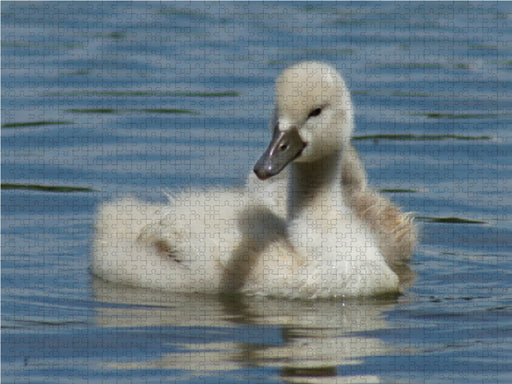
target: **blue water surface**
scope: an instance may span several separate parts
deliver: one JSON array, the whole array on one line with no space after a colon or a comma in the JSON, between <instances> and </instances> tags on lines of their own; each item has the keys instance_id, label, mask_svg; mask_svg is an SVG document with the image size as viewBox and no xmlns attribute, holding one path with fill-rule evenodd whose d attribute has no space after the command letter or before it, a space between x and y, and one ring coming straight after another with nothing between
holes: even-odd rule
<instances>
[{"instance_id":1,"label":"blue water surface","mask_svg":"<svg viewBox=\"0 0 512 384\"><path fill-rule=\"evenodd\" d=\"M220 383L512 383L512 7L511 3L445 2L422 3L122 2L1 2L2 80L2 382L59 383L133 382ZM330 62L342 72L353 94L356 113L355 146L363 158L372 184L416 216L422 235L411 264L418 276L411 288L396 300L336 301L296 301L173 294L116 286L92 278L89 270L95 208L101 202L127 194L151 201L165 201L164 191L216 185L241 186L269 138L267 123L273 107L273 81L284 67L305 58ZM8 189L9 184L82 187L94 190L59 192L26 188Z\"/></svg>"}]
</instances>

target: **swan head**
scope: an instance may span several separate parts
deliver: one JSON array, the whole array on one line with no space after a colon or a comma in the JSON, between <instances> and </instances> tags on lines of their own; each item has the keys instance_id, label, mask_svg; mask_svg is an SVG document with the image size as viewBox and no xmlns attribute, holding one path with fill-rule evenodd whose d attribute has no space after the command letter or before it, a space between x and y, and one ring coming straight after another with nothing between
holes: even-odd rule
<instances>
[{"instance_id":1,"label":"swan head","mask_svg":"<svg viewBox=\"0 0 512 384\"><path fill-rule=\"evenodd\" d=\"M273 131L273 137L268 147L254 167L254 171L260 180L266 179L277 174L291 162L312 162L339 152L349 143L353 128L353 110L350 95L343 79L333 67L324 63L307 61L296 64L286 69L278 78L276 82L276 101L274 117L272 121Z\"/></svg>"}]
</instances>

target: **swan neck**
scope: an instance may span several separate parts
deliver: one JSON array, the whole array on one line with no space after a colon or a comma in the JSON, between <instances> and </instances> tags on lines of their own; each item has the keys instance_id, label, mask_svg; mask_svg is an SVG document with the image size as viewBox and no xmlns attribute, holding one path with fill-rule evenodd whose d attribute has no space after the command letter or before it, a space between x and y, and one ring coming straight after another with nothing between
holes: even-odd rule
<instances>
[{"instance_id":1,"label":"swan neck","mask_svg":"<svg viewBox=\"0 0 512 384\"><path fill-rule=\"evenodd\" d=\"M341 153L336 153L312 162L302 163L293 163L292 165L288 191L288 219L292 220L302 216L310 211L314 212L320 207L328 209L338 202L342 198L341 193Z\"/></svg>"}]
</instances>

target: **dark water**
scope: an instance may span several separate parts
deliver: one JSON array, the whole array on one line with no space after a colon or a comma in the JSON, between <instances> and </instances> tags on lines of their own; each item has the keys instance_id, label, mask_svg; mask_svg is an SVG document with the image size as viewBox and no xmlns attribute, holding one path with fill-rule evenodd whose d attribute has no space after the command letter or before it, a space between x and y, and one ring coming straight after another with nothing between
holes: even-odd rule
<instances>
[{"instance_id":1,"label":"dark water","mask_svg":"<svg viewBox=\"0 0 512 384\"><path fill-rule=\"evenodd\" d=\"M512 383L512 5L508 3L284 3L2 3L2 382L60 383L103 382L148 382L427 383ZM268 140L267 123L273 103L273 81L283 67L303 59L325 60L340 68L353 93L356 110L355 144L366 164L372 184L418 217L422 240L415 253L413 267L419 276L409 291L395 301L337 302L298 302L177 295L117 287L93 280L88 270L95 206L103 200L127 194L163 202L163 191L197 186L241 184ZM57 186L88 188L94 191L48 188Z\"/></svg>"}]
</instances>

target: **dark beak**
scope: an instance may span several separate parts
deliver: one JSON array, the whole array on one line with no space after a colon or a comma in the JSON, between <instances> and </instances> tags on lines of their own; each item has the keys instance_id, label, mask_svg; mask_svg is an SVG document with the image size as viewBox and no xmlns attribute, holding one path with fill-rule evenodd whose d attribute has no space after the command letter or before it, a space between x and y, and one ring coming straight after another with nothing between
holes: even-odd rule
<instances>
[{"instance_id":1,"label":"dark beak","mask_svg":"<svg viewBox=\"0 0 512 384\"><path fill-rule=\"evenodd\" d=\"M292 127L289 131L281 131L276 127L273 138L268 147L254 166L254 171L258 178L263 180L276 175L282 171L288 163L289 163L299 156L306 145L301 138L296 127Z\"/></svg>"}]
</instances>

